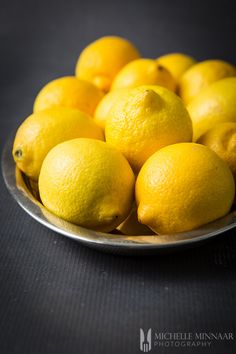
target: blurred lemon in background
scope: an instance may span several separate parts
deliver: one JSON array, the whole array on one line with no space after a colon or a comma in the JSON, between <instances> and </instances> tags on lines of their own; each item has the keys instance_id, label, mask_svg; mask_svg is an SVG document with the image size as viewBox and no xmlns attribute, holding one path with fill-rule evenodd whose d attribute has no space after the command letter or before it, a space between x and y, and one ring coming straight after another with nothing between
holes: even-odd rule
<instances>
[{"instance_id":1,"label":"blurred lemon in background","mask_svg":"<svg viewBox=\"0 0 236 354\"><path fill-rule=\"evenodd\" d=\"M41 170L39 178L39 189L41 200L48 210L65 220L79 225L85 227L101 231L110 231L116 228L128 215L132 207L134 190L134 175L129 164L122 154L104 142L91 139L73 139L60 144L55 147L49 152L44 161Z\"/></svg>"},{"instance_id":2,"label":"blurred lemon in background","mask_svg":"<svg viewBox=\"0 0 236 354\"><path fill-rule=\"evenodd\" d=\"M236 76L236 68L231 64L225 61L221 60L206 60L196 64L186 71L181 78L179 85L179 93L181 97L184 101L186 105L187 104L199 94L203 89L207 87L211 84L221 79L229 77Z\"/></svg>"},{"instance_id":3,"label":"blurred lemon in background","mask_svg":"<svg viewBox=\"0 0 236 354\"><path fill-rule=\"evenodd\" d=\"M179 53L170 53L157 58L158 63L159 63L169 70L169 71L175 79L177 83L183 74L183 73L196 63L196 60L192 58L192 57L185 54Z\"/></svg>"},{"instance_id":4,"label":"blurred lemon in background","mask_svg":"<svg viewBox=\"0 0 236 354\"><path fill-rule=\"evenodd\" d=\"M217 123L221 123L229 121L236 121L236 78L228 78L221 80L214 83L204 90L193 100L190 103L187 107L193 123L193 140L196 141L197 140L210 129L214 127Z\"/></svg>"},{"instance_id":5,"label":"blurred lemon in background","mask_svg":"<svg viewBox=\"0 0 236 354\"><path fill-rule=\"evenodd\" d=\"M38 179L39 174L43 160L51 148L64 141L80 137L84 137L104 140L102 129L96 125L92 118L81 111L69 108L52 108L30 115L21 125L17 131L13 147L13 157L19 169L23 171L28 176L34 180Z\"/></svg>"},{"instance_id":6,"label":"blurred lemon in background","mask_svg":"<svg viewBox=\"0 0 236 354\"><path fill-rule=\"evenodd\" d=\"M53 80L43 87L35 99L34 108L33 107L34 112L38 112L48 108L57 107L64 107L75 108L80 110L90 115L93 115L95 109L100 100L102 99L103 95L102 91L92 84L83 80L80 80L75 77L69 76Z\"/></svg>"},{"instance_id":7,"label":"blurred lemon in background","mask_svg":"<svg viewBox=\"0 0 236 354\"><path fill-rule=\"evenodd\" d=\"M113 146L120 150L128 160L136 173L137 173L149 156L162 147L170 144L192 140L192 125L190 117L180 98L172 92L163 87L151 86L143 86L130 90L129 93L121 97L109 112L109 116L106 123L105 131L106 141Z\"/></svg>"},{"instance_id":8,"label":"blurred lemon in background","mask_svg":"<svg viewBox=\"0 0 236 354\"><path fill-rule=\"evenodd\" d=\"M140 222L148 226L157 233L164 234L168 234L191 230L205 224L224 216L229 212L234 198L235 188L234 180L231 172L226 163L207 147L199 144L191 143L181 143L168 146L158 151L148 159L142 168L138 176L136 184L136 200L138 207L138 217Z\"/></svg>"},{"instance_id":9,"label":"blurred lemon in background","mask_svg":"<svg viewBox=\"0 0 236 354\"><path fill-rule=\"evenodd\" d=\"M155 60L151 59L146 59L142 58L133 61L121 69L115 78L111 86L111 90L115 90L125 88L133 88L142 85L158 85L166 87L170 90L175 91L176 87L176 83L173 77L169 71Z\"/></svg>"},{"instance_id":10,"label":"blurred lemon in background","mask_svg":"<svg viewBox=\"0 0 236 354\"><path fill-rule=\"evenodd\" d=\"M122 68L124 66L131 61L140 57L140 55L136 47L129 41L123 38L115 36L106 36L108 37L103 37L89 44L81 53L76 65L76 76L80 78L91 82L105 92L109 91L112 82L115 76Z\"/></svg>"}]
</instances>

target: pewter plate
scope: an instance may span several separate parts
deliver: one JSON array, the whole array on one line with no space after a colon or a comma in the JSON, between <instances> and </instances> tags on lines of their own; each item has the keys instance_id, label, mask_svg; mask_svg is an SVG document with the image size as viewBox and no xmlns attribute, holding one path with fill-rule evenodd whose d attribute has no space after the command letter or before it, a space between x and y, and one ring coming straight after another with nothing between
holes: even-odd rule
<instances>
[{"instance_id":1,"label":"pewter plate","mask_svg":"<svg viewBox=\"0 0 236 354\"><path fill-rule=\"evenodd\" d=\"M103 233L84 228L65 221L51 213L40 203L37 192L25 175L16 167L11 154L12 144L13 140L9 139L4 148L2 158L2 170L4 179L7 187L13 197L22 208L34 219L48 228L64 236L88 246L99 250L116 254L133 255L155 254L182 250L183 248L196 246L202 242L208 240L233 228L236 226L236 211L233 211L224 217L195 230L176 234L164 235L145 235L137 236L120 234L115 231L112 233Z\"/></svg>"}]
</instances>

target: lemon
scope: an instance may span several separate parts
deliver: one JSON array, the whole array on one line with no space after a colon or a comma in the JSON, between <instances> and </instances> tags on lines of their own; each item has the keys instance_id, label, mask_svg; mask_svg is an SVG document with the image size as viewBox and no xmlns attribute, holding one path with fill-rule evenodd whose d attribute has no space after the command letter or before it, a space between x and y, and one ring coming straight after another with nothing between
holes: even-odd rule
<instances>
[{"instance_id":1,"label":"lemon","mask_svg":"<svg viewBox=\"0 0 236 354\"><path fill-rule=\"evenodd\" d=\"M187 107L193 123L193 140L195 141L200 138L200 136L206 133L210 129L214 127L217 123L221 123L229 121L236 121L236 78L228 78L221 80L214 83L200 93Z\"/></svg>"},{"instance_id":2,"label":"lemon","mask_svg":"<svg viewBox=\"0 0 236 354\"><path fill-rule=\"evenodd\" d=\"M152 235L153 233L153 231L145 225L141 224L138 220L137 211L136 205L134 204L130 213L128 216L117 228L122 234L127 235L139 236L144 235Z\"/></svg>"},{"instance_id":3,"label":"lemon","mask_svg":"<svg viewBox=\"0 0 236 354\"><path fill-rule=\"evenodd\" d=\"M164 146L180 142L191 141L192 135L192 125L190 117L180 98L172 92L162 87L161 86L143 86L130 90L129 93L119 99L110 111L107 120L105 130L106 141L121 151L128 160L136 173L137 173L145 161L156 151Z\"/></svg>"},{"instance_id":4,"label":"lemon","mask_svg":"<svg viewBox=\"0 0 236 354\"><path fill-rule=\"evenodd\" d=\"M121 69L124 66L131 61L140 57L140 55L136 47L129 41L123 38L115 36L106 36L94 41L85 48L80 55L76 67L76 76L80 78L91 82L102 90L108 92L115 76Z\"/></svg>"},{"instance_id":5,"label":"lemon","mask_svg":"<svg viewBox=\"0 0 236 354\"><path fill-rule=\"evenodd\" d=\"M233 174L235 182L236 180L236 122L228 122L224 123L218 124L215 127L207 131L198 141L198 143L208 146L211 149L222 159L227 163Z\"/></svg>"},{"instance_id":6,"label":"lemon","mask_svg":"<svg viewBox=\"0 0 236 354\"><path fill-rule=\"evenodd\" d=\"M179 93L183 100L187 104L203 89L207 87L211 84L215 82L224 78L229 77L236 76L236 67L227 62L220 60L205 60L193 66L185 72L181 78L179 85Z\"/></svg>"},{"instance_id":7,"label":"lemon","mask_svg":"<svg viewBox=\"0 0 236 354\"><path fill-rule=\"evenodd\" d=\"M104 131L105 127L105 126L108 115L110 110L119 98L124 95L130 90L128 89L121 89L119 90L111 91L106 94L99 103L94 113L94 120L96 124L103 128Z\"/></svg>"},{"instance_id":8,"label":"lemon","mask_svg":"<svg viewBox=\"0 0 236 354\"><path fill-rule=\"evenodd\" d=\"M131 209L133 200L134 176L131 167L121 153L104 142L93 139L88 139L82 138L67 141L56 146L49 152L44 161L41 170L39 178L39 189L41 200L48 210L65 220L84 227L100 231L111 231L123 221L128 215Z\"/></svg>"},{"instance_id":9,"label":"lemon","mask_svg":"<svg viewBox=\"0 0 236 354\"><path fill-rule=\"evenodd\" d=\"M133 88L142 85L158 85L163 86L175 92L176 87L176 83L169 71L155 60L151 59L143 59L137 59L124 66L117 75L112 83L111 90L115 90L125 88Z\"/></svg>"},{"instance_id":10,"label":"lemon","mask_svg":"<svg viewBox=\"0 0 236 354\"><path fill-rule=\"evenodd\" d=\"M51 148L60 143L66 140L82 137L98 139L103 140L103 133L100 127L99 127L94 123L93 119L84 113L74 109L68 108L53 108L30 115L21 125L17 131L13 147L13 157L18 167L28 176L34 180L37 180L43 160Z\"/></svg>"},{"instance_id":11,"label":"lemon","mask_svg":"<svg viewBox=\"0 0 236 354\"><path fill-rule=\"evenodd\" d=\"M41 111L45 109L56 107L66 107L78 109L90 115L93 115L95 109L100 100L102 99L103 95L102 91L92 84L83 80L79 80L78 78L68 76L57 79L50 82L45 86L42 89L37 96L35 100L33 109L35 113L36 112Z\"/></svg>"},{"instance_id":12,"label":"lemon","mask_svg":"<svg viewBox=\"0 0 236 354\"><path fill-rule=\"evenodd\" d=\"M136 183L136 199L138 207L138 217L140 222L148 226L157 233L164 234L168 234L186 231L193 229L222 217L228 213L231 207L234 198L235 188L233 176L227 164L222 160L211 150L207 147L199 144L191 143L181 143L168 146L160 150L150 157L141 170Z\"/></svg>"},{"instance_id":13,"label":"lemon","mask_svg":"<svg viewBox=\"0 0 236 354\"><path fill-rule=\"evenodd\" d=\"M183 73L196 63L195 59L192 58L192 57L182 53L170 53L157 58L157 61L166 68L167 68L174 78L175 78L176 82L178 82Z\"/></svg>"}]
</instances>

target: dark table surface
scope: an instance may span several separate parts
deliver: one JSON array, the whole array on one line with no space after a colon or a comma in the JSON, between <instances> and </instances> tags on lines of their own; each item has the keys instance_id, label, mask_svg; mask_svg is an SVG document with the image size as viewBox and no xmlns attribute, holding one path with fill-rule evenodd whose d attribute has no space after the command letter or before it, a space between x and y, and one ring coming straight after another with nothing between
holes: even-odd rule
<instances>
[{"instance_id":1,"label":"dark table surface","mask_svg":"<svg viewBox=\"0 0 236 354\"><path fill-rule=\"evenodd\" d=\"M232 332L236 338L236 247L235 232L231 231L200 247L184 252L160 256L136 258L109 255L94 251L67 239L47 229L33 220L19 207L6 190L1 177L0 192L0 354L78 354L139 353L139 328L152 328L152 332ZM0 0L0 21L0 62L0 144L3 145L9 135L31 111L35 95L45 83L57 77L72 74L77 57L82 48L91 41L103 35L114 34L127 37L135 43L145 57L154 57L168 52L179 51L191 54L199 60L207 58L221 58L236 62L235 26L235 10L234 1L215 2L211 1L169 1L165 0L121 1L75 1L10 1ZM236 353L236 339L229 341L213 341L210 347L179 348L175 347L154 347L152 353Z\"/></svg>"}]
</instances>

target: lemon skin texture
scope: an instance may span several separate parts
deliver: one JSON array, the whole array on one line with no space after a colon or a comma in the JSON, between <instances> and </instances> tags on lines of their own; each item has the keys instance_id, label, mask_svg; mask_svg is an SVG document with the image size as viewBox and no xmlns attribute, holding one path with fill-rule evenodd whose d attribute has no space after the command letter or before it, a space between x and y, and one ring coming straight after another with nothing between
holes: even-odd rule
<instances>
[{"instance_id":1,"label":"lemon skin texture","mask_svg":"<svg viewBox=\"0 0 236 354\"><path fill-rule=\"evenodd\" d=\"M96 108L94 115L94 120L96 124L100 126L103 130L105 130L105 126L109 113L111 109L115 104L117 100L121 98L122 96L127 94L129 91L129 89L118 89L120 90L111 91L106 94L99 103L97 107Z\"/></svg>"},{"instance_id":2,"label":"lemon skin texture","mask_svg":"<svg viewBox=\"0 0 236 354\"><path fill-rule=\"evenodd\" d=\"M111 90L115 90L125 88L134 88L138 86L145 85L159 85L167 88L172 91L175 91L176 87L176 82L171 74L165 67L160 64L156 60L150 59L141 58L133 61L126 65L117 75L112 83Z\"/></svg>"},{"instance_id":3,"label":"lemon skin texture","mask_svg":"<svg viewBox=\"0 0 236 354\"><path fill-rule=\"evenodd\" d=\"M141 170L136 183L136 200L138 207L138 217L140 222L148 226L157 233L162 234L169 234L192 230L226 215L229 212L234 199L235 187L233 176L227 164L222 160L211 150L207 147L199 144L191 143L181 143L168 146L160 150L150 157Z\"/></svg>"},{"instance_id":4,"label":"lemon skin texture","mask_svg":"<svg viewBox=\"0 0 236 354\"><path fill-rule=\"evenodd\" d=\"M136 174L147 159L156 151L163 147L174 143L191 141L192 137L192 125L190 117L180 98L172 92L160 86L142 86L131 90L127 95L121 97L109 112L109 116L106 123L105 130L106 141L121 151L128 160Z\"/></svg>"},{"instance_id":5,"label":"lemon skin texture","mask_svg":"<svg viewBox=\"0 0 236 354\"><path fill-rule=\"evenodd\" d=\"M157 58L157 61L166 68L167 68L175 79L177 83L186 70L187 71L192 65L196 64L196 60L190 56L187 55L182 53L170 53Z\"/></svg>"},{"instance_id":6,"label":"lemon skin texture","mask_svg":"<svg viewBox=\"0 0 236 354\"><path fill-rule=\"evenodd\" d=\"M105 36L89 44L81 53L76 64L76 75L77 77L91 82L106 93L110 90L111 83L116 75L127 63L140 57L140 54L136 47L129 41L123 38L116 36Z\"/></svg>"},{"instance_id":7,"label":"lemon skin texture","mask_svg":"<svg viewBox=\"0 0 236 354\"><path fill-rule=\"evenodd\" d=\"M216 124L231 121L231 122L236 121L236 78L227 78L216 82L211 85L197 96L187 107L192 120L193 126L193 140L196 141L204 134L210 129L214 127Z\"/></svg>"},{"instance_id":8,"label":"lemon skin texture","mask_svg":"<svg viewBox=\"0 0 236 354\"><path fill-rule=\"evenodd\" d=\"M85 139L84 138L67 141L56 146L49 152L44 161L41 170L39 178L39 189L41 200L48 210L65 220L84 227L100 231L110 231L117 227L128 215L131 209L133 201L135 179L131 168L127 161L121 153L104 142L92 139Z\"/></svg>"},{"instance_id":9,"label":"lemon skin texture","mask_svg":"<svg viewBox=\"0 0 236 354\"><path fill-rule=\"evenodd\" d=\"M21 125L18 129L14 141L12 155L19 169L32 179L37 181L43 160L51 148L60 143L67 140L82 137L104 140L104 137L102 129L96 125L91 117L81 111L69 108L53 108L30 115Z\"/></svg>"},{"instance_id":10,"label":"lemon skin texture","mask_svg":"<svg viewBox=\"0 0 236 354\"><path fill-rule=\"evenodd\" d=\"M215 82L224 78L236 76L236 68L231 64L227 62L220 60L205 60L207 61L200 62L193 66L182 75L179 85L179 92L180 96L184 101L187 105L198 94L205 88L211 84Z\"/></svg>"},{"instance_id":11,"label":"lemon skin texture","mask_svg":"<svg viewBox=\"0 0 236 354\"><path fill-rule=\"evenodd\" d=\"M78 109L92 116L94 112L97 105L104 95L103 92L91 83L77 78L72 76L68 76L53 80L43 87L36 97L34 104L33 111L36 112L42 111L42 110L55 107L65 107Z\"/></svg>"},{"instance_id":12,"label":"lemon skin texture","mask_svg":"<svg viewBox=\"0 0 236 354\"><path fill-rule=\"evenodd\" d=\"M234 180L236 181L236 122L227 122L218 124L213 128L207 131L198 141L199 144L202 144L207 146L217 154L220 158L226 162L234 176Z\"/></svg>"}]
</instances>

